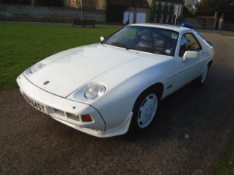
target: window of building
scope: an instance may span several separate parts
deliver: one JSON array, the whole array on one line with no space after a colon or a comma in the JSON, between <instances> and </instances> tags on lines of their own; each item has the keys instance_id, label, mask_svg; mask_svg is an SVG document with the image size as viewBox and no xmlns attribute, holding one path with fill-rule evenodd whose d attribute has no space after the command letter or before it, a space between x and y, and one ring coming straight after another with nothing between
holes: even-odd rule
<instances>
[{"instance_id":1,"label":"window of building","mask_svg":"<svg viewBox=\"0 0 234 175\"><path fill-rule=\"evenodd\" d=\"M175 16L176 15L172 15L171 20L171 25L173 23Z\"/></svg>"},{"instance_id":2,"label":"window of building","mask_svg":"<svg viewBox=\"0 0 234 175\"><path fill-rule=\"evenodd\" d=\"M165 4L163 1L161 4L161 8L163 11Z\"/></svg>"},{"instance_id":3,"label":"window of building","mask_svg":"<svg viewBox=\"0 0 234 175\"><path fill-rule=\"evenodd\" d=\"M169 22L169 14L167 14L166 24L167 23Z\"/></svg>"},{"instance_id":4,"label":"window of building","mask_svg":"<svg viewBox=\"0 0 234 175\"><path fill-rule=\"evenodd\" d=\"M170 9L171 3L166 4L168 5L168 12Z\"/></svg>"},{"instance_id":5,"label":"window of building","mask_svg":"<svg viewBox=\"0 0 234 175\"><path fill-rule=\"evenodd\" d=\"M161 18L160 23L164 22L163 21L163 14L161 14Z\"/></svg>"},{"instance_id":6,"label":"window of building","mask_svg":"<svg viewBox=\"0 0 234 175\"><path fill-rule=\"evenodd\" d=\"M155 13L155 17L154 22L157 22L157 13Z\"/></svg>"}]
</instances>

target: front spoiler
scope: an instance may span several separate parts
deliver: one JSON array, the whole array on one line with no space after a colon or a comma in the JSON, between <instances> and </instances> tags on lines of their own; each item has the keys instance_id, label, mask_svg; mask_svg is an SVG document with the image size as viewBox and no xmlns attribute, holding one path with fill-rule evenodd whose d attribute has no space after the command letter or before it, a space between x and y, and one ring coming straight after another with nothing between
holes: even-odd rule
<instances>
[{"instance_id":1,"label":"front spoiler","mask_svg":"<svg viewBox=\"0 0 234 175\"><path fill-rule=\"evenodd\" d=\"M103 138L111 137L119 135L123 135L128 132L128 131L130 124L133 113L131 112L127 118L123 123L122 125L116 128L104 131L96 130L95 130L88 128L81 127L77 125L72 124L54 117L53 116L51 117L58 121L62 123L75 129L88 134L96 137Z\"/></svg>"}]
</instances>

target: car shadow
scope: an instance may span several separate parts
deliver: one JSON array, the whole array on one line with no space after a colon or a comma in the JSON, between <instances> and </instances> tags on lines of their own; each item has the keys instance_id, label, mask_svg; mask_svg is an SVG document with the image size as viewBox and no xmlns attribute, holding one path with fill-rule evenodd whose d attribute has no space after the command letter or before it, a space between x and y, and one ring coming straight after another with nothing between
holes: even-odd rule
<instances>
[{"instance_id":1,"label":"car shadow","mask_svg":"<svg viewBox=\"0 0 234 175\"><path fill-rule=\"evenodd\" d=\"M166 139L170 137L174 137L180 139L178 140L184 139L185 134L189 134L191 140L195 136L199 136L200 133L203 138L203 134L207 132L214 132L218 130L224 126L229 127L234 123L233 115L234 111L231 106L234 106L233 100L234 96L233 90L234 88L234 81L227 81L227 76L225 79L222 77L217 78L217 76L210 74L206 83L201 87L195 87L190 84L185 86L173 94L167 97L161 101L155 120L150 129L146 132L135 137L134 135L128 134L125 136L121 136L117 139L129 142L133 142L139 139L143 141L155 140L160 139ZM230 73L230 69L228 72Z\"/></svg>"}]
</instances>

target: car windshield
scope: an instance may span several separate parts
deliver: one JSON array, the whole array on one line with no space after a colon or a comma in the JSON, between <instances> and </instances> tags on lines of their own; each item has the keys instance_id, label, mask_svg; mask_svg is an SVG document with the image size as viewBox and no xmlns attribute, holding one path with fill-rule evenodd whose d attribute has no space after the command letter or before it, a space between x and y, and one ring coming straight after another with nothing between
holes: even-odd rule
<instances>
[{"instance_id":1,"label":"car windshield","mask_svg":"<svg viewBox=\"0 0 234 175\"><path fill-rule=\"evenodd\" d=\"M128 26L111 35L105 42L102 43L106 44L124 48L147 52L172 56L174 55L175 48L176 46L179 33L174 31L165 29L149 27L132 26Z\"/></svg>"}]
</instances>

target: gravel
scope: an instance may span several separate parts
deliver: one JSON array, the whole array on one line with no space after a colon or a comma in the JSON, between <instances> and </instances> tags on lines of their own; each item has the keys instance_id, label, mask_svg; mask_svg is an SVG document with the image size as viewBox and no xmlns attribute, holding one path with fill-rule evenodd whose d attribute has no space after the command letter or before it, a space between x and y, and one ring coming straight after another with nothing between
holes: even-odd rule
<instances>
[{"instance_id":1,"label":"gravel","mask_svg":"<svg viewBox=\"0 0 234 175\"><path fill-rule=\"evenodd\" d=\"M78 175L87 174L126 174L185 175L194 175L209 174L210 167L218 158L222 151L230 129L234 124L234 57L234 40L217 34L207 33L201 34L209 41L214 43L216 51L216 59L213 64L207 81L203 87L199 88L188 85L162 101L155 121L152 128L146 133L136 136L128 134L127 135L104 139L96 138L83 133L57 122L48 116L32 108L23 98L18 89L12 91L0 93L0 174L80 174Z\"/></svg>"}]
</instances>

